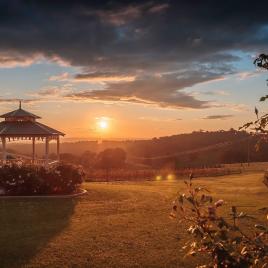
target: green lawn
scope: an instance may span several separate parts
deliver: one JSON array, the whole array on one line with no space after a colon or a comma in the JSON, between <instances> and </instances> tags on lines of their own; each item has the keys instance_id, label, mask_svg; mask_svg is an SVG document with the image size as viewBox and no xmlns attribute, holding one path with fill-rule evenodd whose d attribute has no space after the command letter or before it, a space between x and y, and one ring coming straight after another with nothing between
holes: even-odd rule
<instances>
[{"instance_id":1,"label":"green lawn","mask_svg":"<svg viewBox=\"0 0 268 268\"><path fill-rule=\"evenodd\" d=\"M85 196L72 200L1 200L0 213L0 267L103 267L107 268L114 267L194 267L195 257L184 258L184 253L180 250L186 238L183 227L169 217L172 200L175 198L177 192L183 189L184 185L182 181L163 181L159 182L86 183L84 187L89 191ZM225 199L230 205L257 206L242 209L254 213L261 220L265 219L264 213L257 209L268 207L268 189L261 183L262 173L255 173L214 178L198 179L199 184L206 185L215 195Z\"/></svg>"}]
</instances>

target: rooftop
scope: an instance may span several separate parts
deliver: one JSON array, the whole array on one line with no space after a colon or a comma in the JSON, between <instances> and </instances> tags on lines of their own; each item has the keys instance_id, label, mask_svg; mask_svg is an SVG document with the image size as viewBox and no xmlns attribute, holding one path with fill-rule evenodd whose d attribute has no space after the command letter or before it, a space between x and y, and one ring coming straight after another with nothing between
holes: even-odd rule
<instances>
[{"instance_id":1,"label":"rooftop","mask_svg":"<svg viewBox=\"0 0 268 268\"><path fill-rule=\"evenodd\" d=\"M60 136L58 135L64 136L65 134L59 131L36 121L37 119L42 118L22 109L21 106L21 101L20 103L19 109L10 112L2 115L0 117L5 119L5 121L0 122L0 136L13 137L21 137L36 136L40 137L55 136Z\"/></svg>"},{"instance_id":2,"label":"rooftop","mask_svg":"<svg viewBox=\"0 0 268 268\"><path fill-rule=\"evenodd\" d=\"M21 107L21 103L20 101L19 109L9 112L0 116L0 118L18 118L18 119L20 118L27 117L35 119L39 119L42 118L29 112L22 109Z\"/></svg>"},{"instance_id":3,"label":"rooftop","mask_svg":"<svg viewBox=\"0 0 268 268\"><path fill-rule=\"evenodd\" d=\"M54 136L59 135L64 136L65 134L59 131L45 125L38 122L28 121L15 122L7 121L3 121L1 122L0 123L0 136L15 136L13 137L20 136L41 136L39 137L46 136Z\"/></svg>"}]
</instances>

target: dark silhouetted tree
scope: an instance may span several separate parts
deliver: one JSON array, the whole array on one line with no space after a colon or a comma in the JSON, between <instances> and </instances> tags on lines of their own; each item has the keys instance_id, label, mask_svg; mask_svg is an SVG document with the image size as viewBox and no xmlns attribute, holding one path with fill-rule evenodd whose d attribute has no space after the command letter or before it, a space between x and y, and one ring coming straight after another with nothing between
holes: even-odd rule
<instances>
[{"instance_id":1,"label":"dark silhouetted tree","mask_svg":"<svg viewBox=\"0 0 268 268\"><path fill-rule=\"evenodd\" d=\"M90 151L86 151L80 156L79 161L79 162L84 168L88 169L86 168L92 168L94 165L96 161L96 153Z\"/></svg>"},{"instance_id":2,"label":"dark silhouetted tree","mask_svg":"<svg viewBox=\"0 0 268 268\"><path fill-rule=\"evenodd\" d=\"M96 164L97 167L102 168L107 170L124 167L126 159L126 153L123 149L119 148L109 148L111 149L106 149L98 154Z\"/></svg>"}]
</instances>

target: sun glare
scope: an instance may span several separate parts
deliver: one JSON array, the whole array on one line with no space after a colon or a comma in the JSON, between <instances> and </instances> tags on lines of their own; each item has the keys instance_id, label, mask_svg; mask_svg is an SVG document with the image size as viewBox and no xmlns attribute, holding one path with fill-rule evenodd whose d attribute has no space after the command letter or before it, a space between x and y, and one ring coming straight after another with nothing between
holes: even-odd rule
<instances>
[{"instance_id":1,"label":"sun glare","mask_svg":"<svg viewBox=\"0 0 268 268\"><path fill-rule=\"evenodd\" d=\"M100 130L105 130L109 128L109 126L108 119L103 117L99 118L97 120L97 125Z\"/></svg>"}]
</instances>

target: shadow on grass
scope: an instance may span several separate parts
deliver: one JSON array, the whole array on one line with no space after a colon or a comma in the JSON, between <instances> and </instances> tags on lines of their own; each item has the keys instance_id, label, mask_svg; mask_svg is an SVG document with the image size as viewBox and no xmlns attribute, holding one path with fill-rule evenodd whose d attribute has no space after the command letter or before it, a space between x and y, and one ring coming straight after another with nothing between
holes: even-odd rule
<instances>
[{"instance_id":1,"label":"shadow on grass","mask_svg":"<svg viewBox=\"0 0 268 268\"><path fill-rule=\"evenodd\" d=\"M19 267L27 262L54 237L62 231L68 224L70 218L74 211L76 201L71 199L63 199L57 200L0 200L0 259L1 267Z\"/></svg>"}]
</instances>

